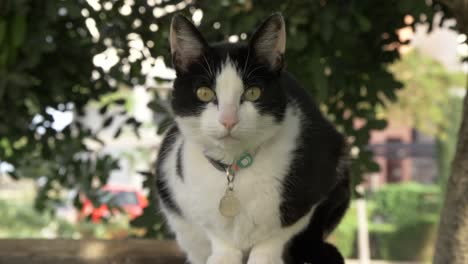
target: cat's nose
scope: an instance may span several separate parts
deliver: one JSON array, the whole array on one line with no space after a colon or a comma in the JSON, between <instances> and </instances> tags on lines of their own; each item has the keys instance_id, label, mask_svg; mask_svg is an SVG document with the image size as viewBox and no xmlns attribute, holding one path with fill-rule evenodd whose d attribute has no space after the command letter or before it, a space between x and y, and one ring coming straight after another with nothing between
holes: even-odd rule
<instances>
[{"instance_id":1,"label":"cat's nose","mask_svg":"<svg viewBox=\"0 0 468 264\"><path fill-rule=\"evenodd\" d=\"M226 129L231 130L239 121L237 116L235 115L231 115L227 116L223 116L223 117L219 119L219 121Z\"/></svg>"},{"instance_id":2,"label":"cat's nose","mask_svg":"<svg viewBox=\"0 0 468 264\"><path fill-rule=\"evenodd\" d=\"M220 110L218 118L219 123L223 125L226 129L231 130L239 121L238 114L238 110L236 106L236 105L228 103L220 103Z\"/></svg>"}]
</instances>

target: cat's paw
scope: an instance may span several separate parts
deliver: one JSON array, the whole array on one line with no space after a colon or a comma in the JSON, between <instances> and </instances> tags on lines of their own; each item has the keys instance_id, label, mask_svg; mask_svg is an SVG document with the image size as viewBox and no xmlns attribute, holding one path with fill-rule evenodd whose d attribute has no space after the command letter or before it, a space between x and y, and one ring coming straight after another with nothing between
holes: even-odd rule
<instances>
[{"instance_id":1,"label":"cat's paw","mask_svg":"<svg viewBox=\"0 0 468 264\"><path fill-rule=\"evenodd\" d=\"M278 254L268 254L265 252L260 253L252 252L250 256L249 257L247 264L284 264L282 257L277 255Z\"/></svg>"},{"instance_id":2,"label":"cat's paw","mask_svg":"<svg viewBox=\"0 0 468 264\"><path fill-rule=\"evenodd\" d=\"M208 259L207 264L242 264L242 254L241 252L231 251L223 251L225 252L213 253Z\"/></svg>"}]
</instances>

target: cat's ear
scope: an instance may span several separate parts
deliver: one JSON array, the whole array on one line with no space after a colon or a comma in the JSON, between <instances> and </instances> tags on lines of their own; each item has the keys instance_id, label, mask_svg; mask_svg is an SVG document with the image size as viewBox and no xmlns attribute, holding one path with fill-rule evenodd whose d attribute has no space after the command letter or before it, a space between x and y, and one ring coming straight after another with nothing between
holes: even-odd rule
<instances>
[{"instance_id":1,"label":"cat's ear","mask_svg":"<svg viewBox=\"0 0 468 264\"><path fill-rule=\"evenodd\" d=\"M197 29L187 18L180 14L176 14L172 19L170 31L170 44L172 59L175 69L179 71L187 71L189 66L194 62L201 58L208 47L206 42L199 31Z\"/></svg>"},{"instance_id":2,"label":"cat's ear","mask_svg":"<svg viewBox=\"0 0 468 264\"><path fill-rule=\"evenodd\" d=\"M266 63L270 65L271 69L275 70L280 69L283 65L284 55L286 44L286 36L285 25L284 20L281 14L275 13L266 19L257 30L254 34L250 41L250 48L254 50L256 58L262 63Z\"/></svg>"}]
</instances>

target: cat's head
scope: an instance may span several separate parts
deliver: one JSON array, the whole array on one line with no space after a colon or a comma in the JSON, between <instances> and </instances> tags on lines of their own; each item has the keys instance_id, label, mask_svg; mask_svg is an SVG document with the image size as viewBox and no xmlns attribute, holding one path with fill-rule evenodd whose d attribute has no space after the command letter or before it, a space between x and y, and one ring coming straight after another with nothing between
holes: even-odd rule
<instances>
[{"instance_id":1,"label":"cat's head","mask_svg":"<svg viewBox=\"0 0 468 264\"><path fill-rule=\"evenodd\" d=\"M286 101L285 94L280 80L283 67L286 37L284 20L280 14L273 14L262 23L248 43L228 43L208 44L201 34L189 20L181 15L176 15L172 21L170 36L170 42L173 64L177 76L174 83L172 106L176 117L176 121L183 134L201 144L206 148L217 147L235 152L247 149L253 149L273 136L278 130L285 115Z\"/></svg>"}]
</instances>

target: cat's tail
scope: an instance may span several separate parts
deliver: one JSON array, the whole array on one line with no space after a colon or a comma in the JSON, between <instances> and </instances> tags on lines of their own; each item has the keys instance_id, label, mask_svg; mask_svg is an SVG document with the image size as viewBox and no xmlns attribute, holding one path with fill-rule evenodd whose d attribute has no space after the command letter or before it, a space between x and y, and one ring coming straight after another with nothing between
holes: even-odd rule
<instances>
[{"instance_id":1,"label":"cat's tail","mask_svg":"<svg viewBox=\"0 0 468 264\"><path fill-rule=\"evenodd\" d=\"M308 237L302 236L301 238L295 239L293 241L289 248L288 257L285 258L285 262L289 264L345 264L345 260L337 248L333 245L325 241L320 237L312 236Z\"/></svg>"},{"instance_id":2,"label":"cat's tail","mask_svg":"<svg viewBox=\"0 0 468 264\"><path fill-rule=\"evenodd\" d=\"M314 244L309 244L307 250L306 248L304 254L300 254L303 256L296 256L294 261L290 264L345 264L345 261L343 257L336 247L331 244L324 241Z\"/></svg>"}]
</instances>

